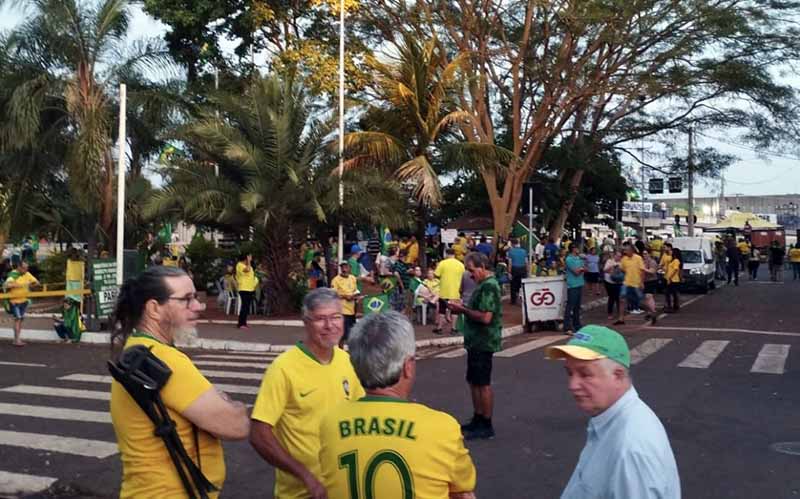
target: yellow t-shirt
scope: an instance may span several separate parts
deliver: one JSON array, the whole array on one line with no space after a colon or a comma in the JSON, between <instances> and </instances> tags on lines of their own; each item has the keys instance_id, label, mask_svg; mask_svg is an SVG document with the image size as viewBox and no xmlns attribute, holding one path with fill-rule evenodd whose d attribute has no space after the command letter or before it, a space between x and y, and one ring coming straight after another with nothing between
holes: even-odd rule
<instances>
[{"instance_id":1,"label":"yellow t-shirt","mask_svg":"<svg viewBox=\"0 0 800 499\"><path fill-rule=\"evenodd\" d=\"M440 280L435 278L433 279L424 279L423 284L433 293L439 296L440 288Z\"/></svg>"},{"instance_id":2,"label":"yellow t-shirt","mask_svg":"<svg viewBox=\"0 0 800 499\"><path fill-rule=\"evenodd\" d=\"M659 264L659 266L665 270L665 272L669 265L673 260L672 255L667 253L664 253L661 257Z\"/></svg>"},{"instance_id":3,"label":"yellow t-shirt","mask_svg":"<svg viewBox=\"0 0 800 499\"><path fill-rule=\"evenodd\" d=\"M791 263L800 263L800 248L791 248L789 252L789 259Z\"/></svg>"},{"instance_id":4,"label":"yellow t-shirt","mask_svg":"<svg viewBox=\"0 0 800 499\"><path fill-rule=\"evenodd\" d=\"M460 287L465 268L462 262L455 258L446 258L437 265L435 272L435 276L439 278L440 282L440 298L445 299L460 299Z\"/></svg>"},{"instance_id":5,"label":"yellow t-shirt","mask_svg":"<svg viewBox=\"0 0 800 499\"><path fill-rule=\"evenodd\" d=\"M670 262L667 264L666 269L665 278L668 283L681 283L680 260L674 260L670 258Z\"/></svg>"},{"instance_id":6,"label":"yellow t-shirt","mask_svg":"<svg viewBox=\"0 0 800 499\"><path fill-rule=\"evenodd\" d=\"M737 246L741 255L749 255L750 251L750 246L745 242L741 242L737 244Z\"/></svg>"},{"instance_id":7,"label":"yellow t-shirt","mask_svg":"<svg viewBox=\"0 0 800 499\"><path fill-rule=\"evenodd\" d=\"M6 283L13 282L15 285L22 286L8 289L8 293L12 296L8 297L11 304L16 304L24 303L28 301L27 294L30 291L29 286L32 284L39 284L39 281L29 272L27 272L15 279L11 278L6 279Z\"/></svg>"},{"instance_id":8,"label":"yellow t-shirt","mask_svg":"<svg viewBox=\"0 0 800 499\"><path fill-rule=\"evenodd\" d=\"M650 242L650 252L654 259L659 260L662 255L662 250L664 242L660 239L655 239Z\"/></svg>"},{"instance_id":9,"label":"yellow t-shirt","mask_svg":"<svg viewBox=\"0 0 800 499\"><path fill-rule=\"evenodd\" d=\"M633 254L631 257L623 256L620 262L620 266L625 275L623 283L626 286L634 288L642 288L642 273L645 268L643 260L641 256L637 254Z\"/></svg>"},{"instance_id":10,"label":"yellow t-shirt","mask_svg":"<svg viewBox=\"0 0 800 499\"><path fill-rule=\"evenodd\" d=\"M354 371L348 354L337 347L329 364L321 364L302 342L298 342L296 346L277 357L267 370L262 381L251 416L255 420L271 425L277 439L293 458L297 459L317 477L321 475L319 456L320 447L319 430L322 417L332 408L343 401L361 398L365 393ZM289 473L276 468L274 497L282 499L304 499L308 497L307 489L302 482Z\"/></svg>"},{"instance_id":11,"label":"yellow t-shirt","mask_svg":"<svg viewBox=\"0 0 800 499\"><path fill-rule=\"evenodd\" d=\"M253 270L252 266L248 266L245 262L238 262L236 266L236 278L238 291L255 291L258 281Z\"/></svg>"},{"instance_id":12,"label":"yellow t-shirt","mask_svg":"<svg viewBox=\"0 0 800 499\"><path fill-rule=\"evenodd\" d=\"M414 264L417 262L419 254L419 245L416 241L408 245L407 250L407 255L404 261L408 264Z\"/></svg>"},{"instance_id":13,"label":"yellow t-shirt","mask_svg":"<svg viewBox=\"0 0 800 499\"><path fill-rule=\"evenodd\" d=\"M431 409L423 405L389 397L367 396L358 401L340 404L323 418L320 431L322 480L330 498L375 497L382 499L445 499L452 493L474 491L477 472L463 441L458 423L448 414Z\"/></svg>"},{"instance_id":14,"label":"yellow t-shirt","mask_svg":"<svg viewBox=\"0 0 800 499\"><path fill-rule=\"evenodd\" d=\"M338 274L331 282L331 286L337 293L340 297L354 295L357 291L357 278L351 274L346 278ZM345 315L355 315L355 301L342 299L341 298L342 313Z\"/></svg>"},{"instance_id":15,"label":"yellow t-shirt","mask_svg":"<svg viewBox=\"0 0 800 499\"><path fill-rule=\"evenodd\" d=\"M149 497L168 498L186 498L186 493L162 439L154 435L154 425L121 384L112 380L110 410L121 456L123 471L120 499ZM160 393L170 416L176 425L179 436L188 455L195 461L197 455L191 422L180 414L199 397L213 387L184 353L151 337L135 333L126 341L125 348L135 345L144 345L152 348L151 352L172 370L172 374ZM218 489L222 488L226 472L221 442L214 436L198 428L198 439L202 472ZM213 498L218 497L219 492L208 495Z\"/></svg>"}]
</instances>

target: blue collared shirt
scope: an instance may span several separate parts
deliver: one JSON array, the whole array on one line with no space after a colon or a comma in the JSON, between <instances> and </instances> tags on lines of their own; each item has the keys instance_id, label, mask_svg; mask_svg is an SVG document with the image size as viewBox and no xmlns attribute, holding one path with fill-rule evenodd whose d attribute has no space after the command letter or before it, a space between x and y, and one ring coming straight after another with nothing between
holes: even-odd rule
<instances>
[{"instance_id":1,"label":"blue collared shirt","mask_svg":"<svg viewBox=\"0 0 800 499\"><path fill-rule=\"evenodd\" d=\"M587 441L575 470L561 497L563 499L681 499L680 481L674 456L664 428L657 416L639 397L632 386L615 404L601 414L592 418L588 424Z\"/></svg>"}]
</instances>

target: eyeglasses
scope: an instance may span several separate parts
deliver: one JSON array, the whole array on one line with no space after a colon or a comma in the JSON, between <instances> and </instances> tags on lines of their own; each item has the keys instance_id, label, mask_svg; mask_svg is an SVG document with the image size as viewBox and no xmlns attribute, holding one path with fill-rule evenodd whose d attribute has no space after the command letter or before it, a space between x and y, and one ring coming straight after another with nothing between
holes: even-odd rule
<instances>
[{"instance_id":1,"label":"eyeglasses","mask_svg":"<svg viewBox=\"0 0 800 499\"><path fill-rule=\"evenodd\" d=\"M325 323L337 323L343 320L343 314L335 314L333 315L327 316L309 317L308 320L314 323L321 325Z\"/></svg>"},{"instance_id":2,"label":"eyeglasses","mask_svg":"<svg viewBox=\"0 0 800 499\"><path fill-rule=\"evenodd\" d=\"M168 297L168 300L182 301L186 303L186 308L189 309L193 301L199 302L197 293L191 293L193 294L182 297Z\"/></svg>"}]
</instances>

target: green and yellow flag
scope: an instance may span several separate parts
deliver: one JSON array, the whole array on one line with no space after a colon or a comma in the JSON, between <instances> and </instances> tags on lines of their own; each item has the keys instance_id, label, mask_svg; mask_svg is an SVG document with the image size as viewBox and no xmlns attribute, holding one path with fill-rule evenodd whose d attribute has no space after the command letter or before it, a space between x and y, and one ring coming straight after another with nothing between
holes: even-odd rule
<instances>
[{"instance_id":1,"label":"green and yellow flag","mask_svg":"<svg viewBox=\"0 0 800 499\"><path fill-rule=\"evenodd\" d=\"M385 294L379 294L377 295L369 295L364 298L363 305L364 315L367 315L375 313L380 313L389 310L389 297Z\"/></svg>"}]
</instances>

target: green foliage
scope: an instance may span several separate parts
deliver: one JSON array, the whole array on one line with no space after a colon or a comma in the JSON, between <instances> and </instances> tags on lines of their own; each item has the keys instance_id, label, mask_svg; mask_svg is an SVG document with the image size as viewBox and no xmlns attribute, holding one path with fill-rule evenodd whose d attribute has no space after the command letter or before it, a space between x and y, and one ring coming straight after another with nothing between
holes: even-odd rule
<instances>
[{"instance_id":1,"label":"green foliage","mask_svg":"<svg viewBox=\"0 0 800 499\"><path fill-rule=\"evenodd\" d=\"M39 267L41 275L40 274L39 281L45 284L65 283L66 277L67 252L58 252L49 256L40 262Z\"/></svg>"},{"instance_id":2,"label":"green foliage","mask_svg":"<svg viewBox=\"0 0 800 499\"><path fill-rule=\"evenodd\" d=\"M193 275L195 285L198 290L206 290L207 283L216 281L222 274L222 266L220 260L222 253L217 249L213 240L206 240L201 233L197 233L186 248L186 256L191 263L191 268Z\"/></svg>"}]
</instances>

